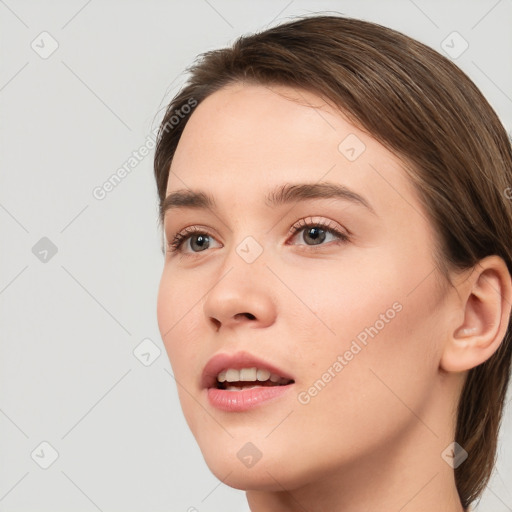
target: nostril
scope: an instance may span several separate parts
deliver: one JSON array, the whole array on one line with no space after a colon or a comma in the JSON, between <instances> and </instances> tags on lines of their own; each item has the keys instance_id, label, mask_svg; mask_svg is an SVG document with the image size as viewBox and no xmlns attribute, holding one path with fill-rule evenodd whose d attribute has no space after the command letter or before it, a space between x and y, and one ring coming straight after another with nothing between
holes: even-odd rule
<instances>
[{"instance_id":1,"label":"nostril","mask_svg":"<svg viewBox=\"0 0 512 512\"><path fill-rule=\"evenodd\" d=\"M242 315L247 317L248 318L252 320L256 318L253 314L246 312L244 313L240 313L235 315L235 319L236 318Z\"/></svg>"}]
</instances>

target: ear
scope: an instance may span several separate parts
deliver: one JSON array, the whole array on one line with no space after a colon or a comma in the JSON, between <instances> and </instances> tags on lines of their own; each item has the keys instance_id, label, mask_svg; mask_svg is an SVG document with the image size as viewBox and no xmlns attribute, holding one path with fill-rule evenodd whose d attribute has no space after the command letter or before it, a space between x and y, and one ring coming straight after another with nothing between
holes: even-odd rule
<instances>
[{"instance_id":1,"label":"ear","mask_svg":"<svg viewBox=\"0 0 512 512\"><path fill-rule=\"evenodd\" d=\"M455 285L458 293L457 308L445 344L440 363L442 369L452 372L462 372L477 366L491 357L499 347L504 338L508 328L512 305L512 280L506 264L502 258L495 255L482 259L472 270L468 278Z\"/></svg>"}]
</instances>

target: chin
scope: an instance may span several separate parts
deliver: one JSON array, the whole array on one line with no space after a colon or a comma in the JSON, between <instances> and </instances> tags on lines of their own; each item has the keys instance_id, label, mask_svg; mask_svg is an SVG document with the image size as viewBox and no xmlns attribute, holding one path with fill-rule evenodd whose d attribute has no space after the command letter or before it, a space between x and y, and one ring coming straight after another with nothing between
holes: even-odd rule
<instances>
[{"instance_id":1,"label":"chin","mask_svg":"<svg viewBox=\"0 0 512 512\"><path fill-rule=\"evenodd\" d=\"M217 460L211 461L205 460L207 465L212 473L222 482L230 487L241 490L245 490L276 491L283 490L283 486L287 487L287 480L286 475L282 473L278 473L279 483L272 475L277 476L272 470L267 471L265 464L260 460L253 468L246 468L238 461L232 461L227 464L221 463Z\"/></svg>"},{"instance_id":2,"label":"chin","mask_svg":"<svg viewBox=\"0 0 512 512\"><path fill-rule=\"evenodd\" d=\"M208 443L200 447L205 461L209 469L220 481L233 488L241 490L283 491L283 487L290 489L298 487L309 480L311 475L306 467L299 471L302 465L298 464L293 469L288 462L289 457L270 446L261 450L267 452L268 456L263 455L251 465L251 459L245 454L251 454L252 447L248 446L242 449L246 442L232 441L229 446L218 443Z\"/></svg>"}]
</instances>

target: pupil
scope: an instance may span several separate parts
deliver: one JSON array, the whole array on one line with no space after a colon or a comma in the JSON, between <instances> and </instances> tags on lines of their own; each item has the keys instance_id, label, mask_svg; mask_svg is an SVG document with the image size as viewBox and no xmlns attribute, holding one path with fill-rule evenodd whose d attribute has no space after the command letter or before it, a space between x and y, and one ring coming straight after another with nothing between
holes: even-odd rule
<instances>
[{"instance_id":1,"label":"pupil","mask_svg":"<svg viewBox=\"0 0 512 512\"><path fill-rule=\"evenodd\" d=\"M204 245L199 245L199 248L205 248L205 245L208 247L207 238L203 235L195 235L197 236L193 237L192 238L192 244L193 246L193 242L194 238L197 240L203 240ZM199 242L200 244L202 243L200 242Z\"/></svg>"},{"instance_id":2,"label":"pupil","mask_svg":"<svg viewBox=\"0 0 512 512\"><path fill-rule=\"evenodd\" d=\"M323 229L316 227L312 227L307 230L308 237L309 235L310 237L312 232L313 233L312 238L315 244L321 243L325 238L325 232ZM318 235L318 231L321 231L323 234L320 236Z\"/></svg>"}]
</instances>

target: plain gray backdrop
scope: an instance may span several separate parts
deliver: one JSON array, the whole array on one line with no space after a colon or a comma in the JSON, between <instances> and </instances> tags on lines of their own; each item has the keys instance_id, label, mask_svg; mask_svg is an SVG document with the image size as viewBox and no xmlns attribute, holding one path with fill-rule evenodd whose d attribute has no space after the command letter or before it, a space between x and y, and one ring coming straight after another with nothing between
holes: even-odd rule
<instances>
[{"instance_id":1,"label":"plain gray backdrop","mask_svg":"<svg viewBox=\"0 0 512 512\"><path fill-rule=\"evenodd\" d=\"M157 223L157 197L152 168L154 134L166 105L184 82L184 70L199 53L233 43L234 38L309 12L332 11L377 22L410 35L453 59L477 84L499 114L509 133L512 129L512 0L449 1L404 0L388 1L212 0L168 1L116 1L82 0L45 2L0 0L0 165L0 216L2 248L0 252L0 311L1 333L0 386L0 510L5 512L80 511L151 511L248 512L245 493L228 487L210 473L182 415L173 378L156 322L156 297L163 260ZM512 512L512 405L510 395L502 427L497 467L477 511ZM130 171L109 191L103 184L123 166ZM133 152L145 146L150 152L135 163Z\"/></svg>"}]
</instances>

